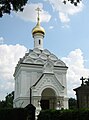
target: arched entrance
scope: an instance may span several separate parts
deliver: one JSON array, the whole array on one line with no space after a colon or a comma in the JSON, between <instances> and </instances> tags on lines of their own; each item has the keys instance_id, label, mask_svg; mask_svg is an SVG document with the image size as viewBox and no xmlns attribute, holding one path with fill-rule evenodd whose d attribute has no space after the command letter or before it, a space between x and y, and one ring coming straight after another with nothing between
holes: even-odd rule
<instances>
[{"instance_id":1,"label":"arched entrance","mask_svg":"<svg viewBox=\"0 0 89 120\"><path fill-rule=\"evenodd\" d=\"M50 88L45 88L47 89L44 89L41 95L41 106L42 110L49 109L55 109L56 107L56 95L54 90Z\"/></svg>"}]
</instances>

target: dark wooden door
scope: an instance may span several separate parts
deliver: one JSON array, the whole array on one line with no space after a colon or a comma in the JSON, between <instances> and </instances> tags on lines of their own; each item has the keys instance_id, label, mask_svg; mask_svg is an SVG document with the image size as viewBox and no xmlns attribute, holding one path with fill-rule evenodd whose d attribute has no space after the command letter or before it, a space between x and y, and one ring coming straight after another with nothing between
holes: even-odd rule
<instances>
[{"instance_id":1,"label":"dark wooden door","mask_svg":"<svg viewBox=\"0 0 89 120\"><path fill-rule=\"evenodd\" d=\"M41 100L41 106L42 110L50 109L49 108L49 100Z\"/></svg>"}]
</instances>

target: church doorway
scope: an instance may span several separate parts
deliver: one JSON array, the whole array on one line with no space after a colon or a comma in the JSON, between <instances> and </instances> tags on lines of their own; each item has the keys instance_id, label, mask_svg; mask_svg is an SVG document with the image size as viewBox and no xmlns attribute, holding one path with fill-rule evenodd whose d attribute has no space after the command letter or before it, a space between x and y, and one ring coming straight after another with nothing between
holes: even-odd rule
<instances>
[{"instance_id":1,"label":"church doorway","mask_svg":"<svg viewBox=\"0 0 89 120\"><path fill-rule=\"evenodd\" d=\"M41 97L41 106L42 110L51 109L55 109L56 107L56 95L54 90L50 88L47 88L43 90Z\"/></svg>"},{"instance_id":2,"label":"church doorway","mask_svg":"<svg viewBox=\"0 0 89 120\"><path fill-rule=\"evenodd\" d=\"M49 100L41 100L41 108L44 110L49 109Z\"/></svg>"}]
</instances>

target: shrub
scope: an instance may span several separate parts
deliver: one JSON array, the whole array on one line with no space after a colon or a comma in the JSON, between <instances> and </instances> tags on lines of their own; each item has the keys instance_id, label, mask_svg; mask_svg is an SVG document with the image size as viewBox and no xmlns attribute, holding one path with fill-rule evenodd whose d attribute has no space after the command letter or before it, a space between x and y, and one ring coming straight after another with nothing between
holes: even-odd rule
<instances>
[{"instance_id":1,"label":"shrub","mask_svg":"<svg viewBox=\"0 0 89 120\"><path fill-rule=\"evenodd\" d=\"M15 108L17 109L1 109L0 112L0 120L26 120L27 116L27 110L22 108L17 108L19 109Z\"/></svg>"},{"instance_id":2,"label":"shrub","mask_svg":"<svg viewBox=\"0 0 89 120\"><path fill-rule=\"evenodd\" d=\"M78 110L80 109L77 109L73 110L51 110L41 111L38 117L38 120L89 120L89 109L84 109Z\"/></svg>"}]
</instances>

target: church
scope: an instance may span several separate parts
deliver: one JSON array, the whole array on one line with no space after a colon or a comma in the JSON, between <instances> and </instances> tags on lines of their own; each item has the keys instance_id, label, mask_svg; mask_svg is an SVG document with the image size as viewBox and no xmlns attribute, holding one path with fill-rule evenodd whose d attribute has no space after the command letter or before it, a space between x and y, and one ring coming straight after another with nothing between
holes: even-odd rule
<instances>
[{"instance_id":1,"label":"church","mask_svg":"<svg viewBox=\"0 0 89 120\"><path fill-rule=\"evenodd\" d=\"M49 109L62 109L60 108L68 109L68 105L67 88L66 74L68 68L64 62L62 61L56 56L47 49L43 49L43 41L45 36L45 32L44 28L40 25L39 8L37 8L38 12L37 22L36 26L32 29L32 34L34 42L34 47L33 49L29 49L29 52L25 54L25 56L19 60L17 65L15 69L14 75L15 85L15 91L13 105L14 108L18 108L22 107L23 108L30 104L34 105L36 108L36 114L40 114L38 113L42 110Z\"/></svg>"}]
</instances>

